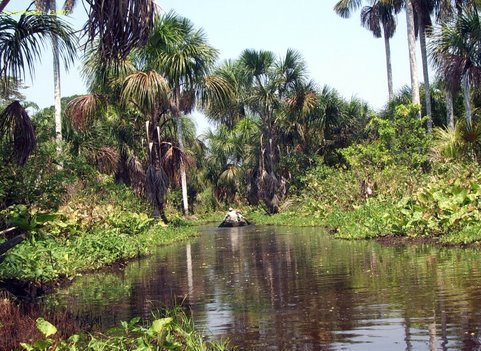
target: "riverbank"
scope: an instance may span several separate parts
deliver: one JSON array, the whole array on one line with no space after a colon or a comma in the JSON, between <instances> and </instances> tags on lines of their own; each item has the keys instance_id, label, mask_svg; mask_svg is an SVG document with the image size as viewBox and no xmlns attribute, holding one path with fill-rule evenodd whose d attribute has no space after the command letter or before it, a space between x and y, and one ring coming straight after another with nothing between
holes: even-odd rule
<instances>
[{"instance_id":1,"label":"riverbank","mask_svg":"<svg viewBox=\"0 0 481 351\"><path fill-rule=\"evenodd\" d=\"M473 164L455 164L445 165L435 164L429 172L398 166L376 171L372 169L356 170L335 170L323 168L311 171L306 177L305 190L287 200L288 207L281 213L268 216L258 209L249 211L248 218L259 224L305 226L321 226L337 238L352 240L390 238L383 241L419 242L426 241L437 245L450 246L478 246L481 241L481 173ZM365 179L373 184L373 192L368 196L362 193L361 184Z\"/></svg>"},{"instance_id":2,"label":"riverbank","mask_svg":"<svg viewBox=\"0 0 481 351\"><path fill-rule=\"evenodd\" d=\"M99 178L95 186L78 182L72 185L63 205L55 212L47 213L35 209L29 210L24 206L14 206L9 208L5 215L14 225L23 221L29 227L24 229L28 238L9 252L0 266L0 282L23 282L36 287L46 286L74 279L77 275L150 254L156 247L173 243L197 235L197 230L193 223L183 220L179 215L172 215L170 225L165 225L160 220L151 218L149 206L137 198L129 188L114 184L110 177Z\"/></svg>"},{"instance_id":3,"label":"riverbank","mask_svg":"<svg viewBox=\"0 0 481 351\"><path fill-rule=\"evenodd\" d=\"M41 316L39 311L32 307L27 314L16 304L7 298L1 298L0 303L0 351L9 351L21 348L32 351L51 350L67 351L82 350L130 350L149 349L176 350L186 346L191 350L220 351L233 349L227 341L211 342L205 341L203 336L196 330L192 321L181 307L175 307L153 312L151 321L143 321L139 318L134 318L129 321L122 321L117 327L107 331L94 330L91 326L86 330L83 324L70 316L45 311Z\"/></svg>"}]
</instances>

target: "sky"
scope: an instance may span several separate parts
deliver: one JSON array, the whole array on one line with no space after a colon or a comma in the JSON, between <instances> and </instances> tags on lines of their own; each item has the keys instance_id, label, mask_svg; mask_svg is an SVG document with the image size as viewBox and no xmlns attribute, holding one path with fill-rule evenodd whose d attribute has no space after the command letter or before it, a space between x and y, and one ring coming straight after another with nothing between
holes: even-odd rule
<instances>
[{"instance_id":1,"label":"sky","mask_svg":"<svg viewBox=\"0 0 481 351\"><path fill-rule=\"evenodd\" d=\"M306 62L310 78L321 87L326 85L337 90L344 98L348 99L354 96L368 102L374 109L381 109L388 99L387 86L384 41L373 37L372 33L360 26L360 12L356 12L348 19L341 18L332 10L337 0L245 0L241 1L227 0L157 0L160 10L166 12L172 10L181 16L189 18L197 28L203 28L211 45L219 50L219 62L228 59L236 59L244 49L269 50L282 57L289 48L299 51ZM53 90L52 57L47 47L41 61L37 63L33 81L26 76L25 83L31 87L24 91L27 99L36 103L42 108L53 105ZM405 16L403 11L398 17L398 28L391 43L394 89L395 91L410 83ZM68 72L62 72L62 96L86 93L86 88L80 73L80 61L76 63ZM85 21L87 15L81 3L76 6L72 15L65 18L74 28L80 28ZM11 0L5 11L19 11L28 7L30 0ZM205 118L199 113L195 113L194 117L200 133L209 126ZM421 57L418 50L419 79L422 83ZM64 2L59 0L58 5Z\"/></svg>"}]
</instances>

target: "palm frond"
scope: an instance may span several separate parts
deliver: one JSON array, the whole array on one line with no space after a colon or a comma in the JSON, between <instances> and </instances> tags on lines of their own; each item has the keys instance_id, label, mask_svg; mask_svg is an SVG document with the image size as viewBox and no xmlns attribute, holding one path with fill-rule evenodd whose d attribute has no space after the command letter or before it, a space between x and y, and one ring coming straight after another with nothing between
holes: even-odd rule
<instances>
[{"instance_id":1,"label":"palm frond","mask_svg":"<svg viewBox=\"0 0 481 351\"><path fill-rule=\"evenodd\" d=\"M93 120L96 115L100 113L104 110L106 106L106 102L104 97L96 94L89 94L91 95L86 95L75 98L69 102L66 108L65 113L70 120L73 127L78 130L83 131L85 130L89 122Z\"/></svg>"},{"instance_id":2,"label":"palm frond","mask_svg":"<svg viewBox=\"0 0 481 351\"><path fill-rule=\"evenodd\" d=\"M181 163L183 163L186 169L193 166L195 163L191 156L185 152L184 152L177 146L170 142L165 142L165 141L161 143L162 157L161 164L170 183L176 186L180 185L180 175Z\"/></svg>"},{"instance_id":3,"label":"palm frond","mask_svg":"<svg viewBox=\"0 0 481 351\"><path fill-rule=\"evenodd\" d=\"M93 44L98 39L98 48L100 57L107 62L112 62L126 59L130 52L135 48L143 46L148 40L152 29L154 25L157 12L154 0L121 0L115 1L93 0L85 0L89 7L89 13L87 22L84 28L87 38L87 43Z\"/></svg>"},{"instance_id":4,"label":"palm frond","mask_svg":"<svg viewBox=\"0 0 481 351\"><path fill-rule=\"evenodd\" d=\"M24 78L27 69L33 77L34 71L34 62L40 59L42 51L46 45L54 36L58 43L59 51L66 66L73 62L76 55L76 46L77 40L71 27L65 22L56 16L42 15L31 15L25 14L21 15L17 22L12 16L1 13L0 18L0 73L5 77L10 76L18 78Z\"/></svg>"},{"instance_id":5,"label":"palm frond","mask_svg":"<svg viewBox=\"0 0 481 351\"><path fill-rule=\"evenodd\" d=\"M97 167L99 171L105 174L112 174L116 171L117 165L119 161L119 156L118 151L114 147L108 146L103 146L95 150L95 151L91 156L92 160Z\"/></svg>"},{"instance_id":6,"label":"palm frond","mask_svg":"<svg viewBox=\"0 0 481 351\"><path fill-rule=\"evenodd\" d=\"M146 72L139 72L131 74L124 80L121 97L124 103L132 101L136 103L138 106L143 107L145 111L151 112L152 107L157 104L166 99L167 94L169 91L168 83L164 77L154 70Z\"/></svg>"},{"instance_id":7,"label":"palm frond","mask_svg":"<svg viewBox=\"0 0 481 351\"><path fill-rule=\"evenodd\" d=\"M362 2L362 0L340 0L339 2L335 4L334 9L335 12L340 16L344 18L349 18L352 12L356 10L361 6Z\"/></svg>"},{"instance_id":8,"label":"palm frond","mask_svg":"<svg viewBox=\"0 0 481 351\"><path fill-rule=\"evenodd\" d=\"M235 187L236 184L238 180L238 176L240 172L240 170L238 166L234 165L228 165L228 166L219 176L218 180L218 184L224 186L231 186Z\"/></svg>"},{"instance_id":9,"label":"palm frond","mask_svg":"<svg viewBox=\"0 0 481 351\"><path fill-rule=\"evenodd\" d=\"M118 89L124 79L131 74L137 72L134 62L129 58L122 60L117 60L114 62L108 62L102 59L96 46L94 46L87 49L84 54L82 72L81 70L82 78L86 81L89 92L90 91L110 93L114 90Z\"/></svg>"},{"instance_id":10,"label":"palm frond","mask_svg":"<svg viewBox=\"0 0 481 351\"><path fill-rule=\"evenodd\" d=\"M28 114L18 101L14 101L6 107L0 115L0 137L12 144L12 154L15 161L18 165L24 165L36 145L36 139L33 124Z\"/></svg>"}]
</instances>

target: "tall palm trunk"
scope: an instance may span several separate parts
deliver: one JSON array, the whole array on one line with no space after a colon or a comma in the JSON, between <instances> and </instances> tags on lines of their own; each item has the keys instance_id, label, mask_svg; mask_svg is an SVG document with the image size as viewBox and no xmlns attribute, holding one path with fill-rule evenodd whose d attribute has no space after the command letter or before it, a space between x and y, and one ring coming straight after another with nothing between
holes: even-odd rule
<instances>
[{"instance_id":1,"label":"tall palm trunk","mask_svg":"<svg viewBox=\"0 0 481 351\"><path fill-rule=\"evenodd\" d=\"M62 140L62 129L61 106L61 88L59 54L59 49L58 40L56 37L52 37L53 68L54 88L54 111L55 131L55 135L57 156L57 160L59 160L61 156L62 150L61 146ZM56 16L56 0L50 0L49 8L51 16ZM58 164L58 168L61 169L63 168L63 164L59 161Z\"/></svg>"},{"instance_id":2,"label":"tall palm trunk","mask_svg":"<svg viewBox=\"0 0 481 351\"><path fill-rule=\"evenodd\" d=\"M177 84L175 101L176 113L176 123L177 135L179 150L184 153L183 131L182 118L182 113L180 109L180 87L179 89L180 84ZM186 172L185 165L183 159L181 159L180 164L180 168L181 184L183 204L183 209L184 215L189 215L188 196L187 189L187 185Z\"/></svg>"},{"instance_id":3,"label":"tall palm trunk","mask_svg":"<svg viewBox=\"0 0 481 351\"><path fill-rule=\"evenodd\" d=\"M445 84L446 112L447 112L446 121L447 125L449 129L454 129L454 113L453 92L448 85L449 84ZM441 19L441 23L445 23L449 18L450 17L448 12L444 11L443 10ZM458 10L458 16L460 15L459 11L461 10L459 8Z\"/></svg>"},{"instance_id":4,"label":"tall palm trunk","mask_svg":"<svg viewBox=\"0 0 481 351\"><path fill-rule=\"evenodd\" d=\"M388 93L389 101L391 101L394 95L393 92L393 87L392 68L391 57L390 40L388 36L386 28L384 28L384 37L385 49L386 61L387 75L388 89Z\"/></svg>"},{"instance_id":5,"label":"tall palm trunk","mask_svg":"<svg viewBox=\"0 0 481 351\"><path fill-rule=\"evenodd\" d=\"M185 165L183 160L181 160L180 165L181 186L182 190L183 208L184 215L189 215L188 197L187 190L187 185L186 172ZM181 151L183 154L184 150L183 135L182 116L180 113L176 119L177 129L177 134L180 152Z\"/></svg>"},{"instance_id":6,"label":"tall palm trunk","mask_svg":"<svg viewBox=\"0 0 481 351\"><path fill-rule=\"evenodd\" d=\"M417 65L416 52L416 42L414 20L414 11L412 2L409 0L406 3L406 17L407 27L408 47L409 53L410 71L411 79L412 99L412 103L415 104L420 105L420 101L419 86Z\"/></svg>"},{"instance_id":7,"label":"tall palm trunk","mask_svg":"<svg viewBox=\"0 0 481 351\"><path fill-rule=\"evenodd\" d=\"M267 119L263 122L264 127L262 132L263 136L261 144L261 156L262 160L261 165L261 183L262 197L271 215L279 212L279 200L277 195L278 189L278 181L275 172L276 170L274 158L275 160L274 152L275 148L272 130L272 111L269 107L267 113Z\"/></svg>"},{"instance_id":8,"label":"tall palm trunk","mask_svg":"<svg viewBox=\"0 0 481 351\"><path fill-rule=\"evenodd\" d=\"M465 73L462 79L462 83L464 100L465 114L466 122L468 127L471 127L472 123L472 110L471 105L470 90L470 86L469 77L467 73Z\"/></svg>"},{"instance_id":9,"label":"tall palm trunk","mask_svg":"<svg viewBox=\"0 0 481 351\"><path fill-rule=\"evenodd\" d=\"M57 155L57 159L61 158L62 150L62 128L61 105L61 83L60 74L59 53L58 42L57 38L53 37L52 39L53 53L53 65L54 87L54 108L55 130L55 134ZM63 165L60 161L58 164L59 169L63 169Z\"/></svg>"},{"instance_id":10,"label":"tall palm trunk","mask_svg":"<svg viewBox=\"0 0 481 351\"><path fill-rule=\"evenodd\" d=\"M446 87L445 89L446 99L447 123L448 128L450 129L454 129L454 112L453 99L453 95L451 91Z\"/></svg>"},{"instance_id":11,"label":"tall palm trunk","mask_svg":"<svg viewBox=\"0 0 481 351\"><path fill-rule=\"evenodd\" d=\"M421 24L420 29L420 45L422 58L423 76L424 79L425 97L426 115L428 116L427 127L428 133L431 134L433 126L432 113L432 109L431 96L429 76L428 65L427 49L426 44L426 33L424 24Z\"/></svg>"}]
</instances>

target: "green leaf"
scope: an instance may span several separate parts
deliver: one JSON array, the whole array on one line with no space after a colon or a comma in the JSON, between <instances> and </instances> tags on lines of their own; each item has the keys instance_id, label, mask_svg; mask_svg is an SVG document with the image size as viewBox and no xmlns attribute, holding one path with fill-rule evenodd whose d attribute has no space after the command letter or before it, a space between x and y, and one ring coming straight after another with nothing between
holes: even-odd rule
<instances>
[{"instance_id":1,"label":"green leaf","mask_svg":"<svg viewBox=\"0 0 481 351\"><path fill-rule=\"evenodd\" d=\"M32 346L26 343L20 343L20 344L25 350L29 351L33 351L35 349Z\"/></svg>"},{"instance_id":2,"label":"green leaf","mask_svg":"<svg viewBox=\"0 0 481 351\"><path fill-rule=\"evenodd\" d=\"M77 344L80 339L79 335L75 334L71 336L68 339L68 341L75 344L76 342Z\"/></svg>"},{"instance_id":3,"label":"green leaf","mask_svg":"<svg viewBox=\"0 0 481 351\"><path fill-rule=\"evenodd\" d=\"M36 321L36 326L45 337L48 337L55 334L57 332L57 328L49 322L42 318L38 318Z\"/></svg>"},{"instance_id":4,"label":"green leaf","mask_svg":"<svg viewBox=\"0 0 481 351\"><path fill-rule=\"evenodd\" d=\"M59 218L59 214L55 213L38 213L34 216L36 224L43 224L50 221L54 221L55 219Z\"/></svg>"},{"instance_id":5,"label":"green leaf","mask_svg":"<svg viewBox=\"0 0 481 351\"><path fill-rule=\"evenodd\" d=\"M166 318L154 320L150 329L156 333L160 333L164 328L165 327L169 325L173 320L173 318L169 317L167 318Z\"/></svg>"}]
</instances>

